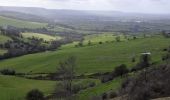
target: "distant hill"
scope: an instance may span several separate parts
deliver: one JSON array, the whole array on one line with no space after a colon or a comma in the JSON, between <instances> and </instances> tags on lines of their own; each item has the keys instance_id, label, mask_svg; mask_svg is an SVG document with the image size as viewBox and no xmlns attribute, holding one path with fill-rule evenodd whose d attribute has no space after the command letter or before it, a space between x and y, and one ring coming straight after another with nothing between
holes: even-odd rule
<instances>
[{"instance_id":1,"label":"distant hill","mask_svg":"<svg viewBox=\"0 0 170 100\"><path fill-rule=\"evenodd\" d=\"M0 26L7 26L8 25L13 26L19 28L31 28L32 29L45 27L47 24L45 23L32 22L19 20L11 18L4 17L0 16Z\"/></svg>"},{"instance_id":2,"label":"distant hill","mask_svg":"<svg viewBox=\"0 0 170 100\"><path fill-rule=\"evenodd\" d=\"M41 22L48 22L49 20L40 16L33 15L24 13L17 12L11 11L0 11L0 16L2 16L15 19L27 21Z\"/></svg>"},{"instance_id":3,"label":"distant hill","mask_svg":"<svg viewBox=\"0 0 170 100\"><path fill-rule=\"evenodd\" d=\"M128 13L117 11L94 11L76 10L72 10L54 9L49 9L33 7L16 7L0 6L0 12L4 11L7 12L14 12L28 14L41 17L44 18L46 18L57 21L70 20L70 19L75 20L86 19L90 20L94 20L102 18L102 19L105 18L105 20L109 18L109 20L120 20L124 19L128 20L135 19L159 19L161 18L165 19L170 19L169 16L170 15L162 15L150 14L132 13Z\"/></svg>"}]
</instances>

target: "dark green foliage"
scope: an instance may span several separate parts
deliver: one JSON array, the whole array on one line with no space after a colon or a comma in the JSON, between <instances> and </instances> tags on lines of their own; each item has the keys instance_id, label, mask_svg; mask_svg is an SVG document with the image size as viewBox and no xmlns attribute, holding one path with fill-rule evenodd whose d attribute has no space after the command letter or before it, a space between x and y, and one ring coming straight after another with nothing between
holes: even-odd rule
<instances>
[{"instance_id":1,"label":"dark green foliage","mask_svg":"<svg viewBox=\"0 0 170 100\"><path fill-rule=\"evenodd\" d=\"M132 57L132 62L136 62L136 61L135 57Z\"/></svg>"},{"instance_id":2,"label":"dark green foliage","mask_svg":"<svg viewBox=\"0 0 170 100\"><path fill-rule=\"evenodd\" d=\"M133 39L136 40L138 38L135 36L133 36Z\"/></svg>"},{"instance_id":3,"label":"dark green foliage","mask_svg":"<svg viewBox=\"0 0 170 100\"><path fill-rule=\"evenodd\" d=\"M120 42L121 40L120 36L118 36L115 38L117 42Z\"/></svg>"},{"instance_id":4,"label":"dark green foliage","mask_svg":"<svg viewBox=\"0 0 170 100\"><path fill-rule=\"evenodd\" d=\"M90 82L89 85L89 87L93 87L97 84L94 82Z\"/></svg>"},{"instance_id":5,"label":"dark green foliage","mask_svg":"<svg viewBox=\"0 0 170 100\"><path fill-rule=\"evenodd\" d=\"M89 46L93 44L92 43L91 41L88 41L88 44Z\"/></svg>"},{"instance_id":6,"label":"dark green foliage","mask_svg":"<svg viewBox=\"0 0 170 100\"><path fill-rule=\"evenodd\" d=\"M72 88L72 92L75 94L79 92L81 89L82 91L82 87L83 88L81 84L75 84L77 85L73 85Z\"/></svg>"},{"instance_id":7,"label":"dark green foliage","mask_svg":"<svg viewBox=\"0 0 170 100\"><path fill-rule=\"evenodd\" d=\"M42 92L36 89L29 91L26 96L26 100L45 100L44 95Z\"/></svg>"},{"instance_id":8,"label":"dark green foliage","mask_svg":"<svg viewBox=\"0 0 170 100\"><path fill-rule=\"evenodd\" d=\"M100 41L99 44L103 44L104 43Z\"/></svg>"},{"instance_id":9,"label":"dark green foliage","mask_svg":"<svg viewBox=\"0 0 170 100\"><path fill-rule=\"evenodd\" d=\"M83 42L81 40L78 44L79 47L82 47L83 46Z\"/></svg>"},{"instance_id":10,"label":"dark green foliage","mask_svg":"<svg viewBox=\"0 0 170 100\"><path fill-rule=\"evenodd\" d=\"M140 70L145 68L150 67L151 63L151 56L148 54L142 54L140 58L140 62L133 68L132 67L132 71Z\"/></svg>"},{"instance_id":11,"label":"dark green foliage","mask_svg":"<svg viewBox=\"0 0 170 100\"><path fill-rule=\"evenodd\" d=\"M129 72L129 71L126 65L124 64L121 65L115 68L114 75L118 76L122 76L121 77L125 74Z\"/></svg>"},{"instance_id":12,"label":"dark green foliage","mask_svg":"<svg viewBox=\"0 0 170 100\"><path fill-rule=\"evenodd\" d=\"M115 78L120 76L123 77L123 75L127 74L129 71L129 70L125 64L121 64L123 65L118 66L110 73L108 73L104 75L103 76L101 79L102 84L103 83L113 80Z\"/></svg>"},{"instance_id":13,"label":"dark green foliage","mask_svg":"<svg viewBox=\"0 0 170 100\"><path fill-rule=\"evenodd\" d=\"M0 69L0 73L4 75L15 75L16 74L15 70L11 69L2 69L1 71Z\"/></svg>"}]
</instances>

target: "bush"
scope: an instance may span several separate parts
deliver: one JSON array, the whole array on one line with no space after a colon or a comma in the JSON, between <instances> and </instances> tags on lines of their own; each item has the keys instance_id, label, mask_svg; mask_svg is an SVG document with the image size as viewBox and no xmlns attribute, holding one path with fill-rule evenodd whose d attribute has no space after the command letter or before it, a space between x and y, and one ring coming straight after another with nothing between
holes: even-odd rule
<instances>
[{"instance_id":1,"label":"bush","mask_svg":"<svg viewBox=\"0 0 170 100\"><path fill-rule=\"evenodd\" d=\"M34 89L29 92L28 93L26 96L26 100L45 100L44 95L42 92L36 89Z\"/></svg>"},{"instance_id":2,"label":"bush","mask_svg":"<svg viewBox=\"0 0 170 100\"><path fill-rule=\"evenodd\" d=\"M15 70L11 69L4 69L0 71L1 74L6 75L15 75L16 74Z\"/></svg>"},{"instance_id":3,"label":"bush","mask_svg":"<svg viewBox=\"0 0 170 100\"><path fill-rule=\"evenodd\" d=\"M99 44L103 44L103 42L99 42Z\"/></svg>"},{"instance_id":4,"label":"bush","mask_svg":"<svg viewBox=\"0 0 170 100\"><path fill-rule=\"evenodd\" d=\"M107 93L103 93L102 95L102 99L105 100L107 100Z\"/></svg>"},{"instance_id":5,"label":"bush","mask_svg":"<svg viewBox=\"0 0 170 100\"><path fill-rule=\"evenodd\" d=\"M94 82L90 82L89 85L89 87L93 87L97 84Z\"/></svg>"},{"instance_id":6,"label":"bush","mask_svg":"<svg viewBox=\"0 0 170 100\"><path fill-rule=\"evenodd\" d=\"M115 38L117 42L120 42L121 40L120 36L118 36Z\"/></svg>"},{"instance_id":7,"label":"bush","mask_svg":"<svg viewBox=\"0 0 170 100\"><path fill-rule=\"evenodd\" d=\"M136 62L136 60L134 56L132 59L132 62Z\"/></svg>"},{"instance_id":8,"label":"bush","mask_svg":"<svg viewBox=\"0 0 170 100\"><path fill-rule=\"evenodd\" d=\"M109 98L111 99L117 97L117 93L113 91L110 91L109 94Z\"/></svg>"},{"instance_id":9,"label":"bush","mask_svg":"<svg viewBox=\"0 0 170 100\"><path fill-rule=\"evenodd\" d=\"M105 75L101 78L101 82L104 83L108 82L112 80L113 80L113 75L109 74L110 75Z\"/></svg>"},{"instance_id":10,"label":"bush","mask_svg":"<svg viewBox=\"0 0 170 100\"><path fill-rule=\"evenodd\" d=\"M77 85L73 85L72 90L73 93L78 93L81 89L82 91L82 86L79 84Z\"/></svg>"},{"instance_id":11,"label":"bush","mask_svg":"<svg viewBox=\"0 0 170 100\"><path fill-rule=\"evenodd\" d=\"M115 68L114 74L117 76L121 76L121 77L125 74L129 72L128 67L127 69L126 65L123 64Z\"/></svg>"}]
</instances>

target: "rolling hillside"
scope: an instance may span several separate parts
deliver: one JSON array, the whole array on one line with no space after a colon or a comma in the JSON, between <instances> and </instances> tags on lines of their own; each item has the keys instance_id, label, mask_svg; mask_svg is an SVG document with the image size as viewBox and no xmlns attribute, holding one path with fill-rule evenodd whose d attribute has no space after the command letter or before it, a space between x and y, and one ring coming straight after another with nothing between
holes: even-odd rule
<instances>
[{"instance_id":1,"label":"rolling hillside","mask_svg":"<svg viewBox=\"0 0 170 100\"><path fill-rule=\"evenodd\" d=\"M44 81L32 80L21 78L10 76L4 76L0 75L0 100L23 100L25 98L25 94L32 89L39 89L45 93L45 95L47 95L53 91L53 87L55 86L56 82L50 81Z\"/></svg>"},{"instance_id":2,"label":"rolling hillside","mask_svg":"<svg viewBox=\"0 0 170 100\"><path fill-rule=\"evenodd\" d=\"M41 38L45 40L46 41L56 40L60 40L62 38L58 36L53 36L39 33L22 33L23 37L26 38L30 38L35 37L41 39Z\"/></svg>"},{"instance_id":3,"label":"rolling hillside","mask_svg":"<svg viewBox=\"0 0 170 100\"><path fill-rule=\"evenodd\" d=\"M71 55L72 55L76 56L78 60L77 61L78 65L76 71L79 74L87 74L100 72L104 72L111 71L117 66L121 64L127 64L129 67L134 65L137 63L132 63L131 60L132 56L135 56L137 61L139 59L140 53L145 52L151 52L152 54L152 60L153 62L157 62L161 61L161 59L163 52L162 48L163 49L169 46L170 40L170 39L162 37L163 36L154 36L156 37L132 40L124 42L113 42L94 45L93 46L75 47L73 45L68 48L61 48L60 50L34 54L27 55L20 57L10 59L6 60L0 61L0 69L7 68L12 68L16 70L18 72L32 73L47 72L45 73L51 72L55 72L57 66L59 61Z\"/></svg>"},{"instance_id":4,"label":"rolling hillside","mask_svg":"<svg viewBox=\"0 0 170 100\"><path fill-rule=\"evenodd\" d=\"M0 26L5 26L9 25L14 26L20 28L31 28L32 29L45 27L47 24L45 23L31 22L27 21L23 21L15 19L4 17L0 16Z\"/></svg>"}]
</instances>

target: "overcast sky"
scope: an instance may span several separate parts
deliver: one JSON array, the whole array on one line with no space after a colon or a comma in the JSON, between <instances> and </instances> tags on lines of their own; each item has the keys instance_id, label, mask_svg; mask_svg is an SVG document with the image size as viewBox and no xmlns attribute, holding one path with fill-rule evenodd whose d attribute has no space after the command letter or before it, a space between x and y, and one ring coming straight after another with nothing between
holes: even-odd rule
<instances>
[{"instance_id":1,"label":"overcast sky","mask_svg":"<svg viewBox=\"0 0 170 100\"><path fill-rule=\"evenodd\" d=\"M84 10L106 10L117 11L132 12L149 13L170 13L170 0L0 0L0 6L19 6L36 7L41 7L53 9L67 9Z\"/></svg>"}]
</instances>

